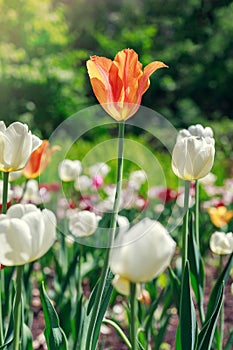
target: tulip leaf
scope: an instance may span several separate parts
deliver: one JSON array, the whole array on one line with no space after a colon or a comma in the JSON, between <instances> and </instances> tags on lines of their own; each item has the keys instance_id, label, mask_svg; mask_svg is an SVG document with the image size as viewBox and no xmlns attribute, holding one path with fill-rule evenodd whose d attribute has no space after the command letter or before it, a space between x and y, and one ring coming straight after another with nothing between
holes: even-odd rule
<instances>
[{"instance_id":1,"label":"tulip leaf","mask_svg":"<svg viewBox=\"0 0 233 350\"><path fill-rule=\"evenodd\" d=\"M173 270L169 267L168 269L171 285L174 299L175 305L179 313L180 304L180 300L181 288L180 282L177 276Z\"/></svg>"},{"instance_id":2,"label":"tulip leaf","mask_svg":"<svg viewBox=\"0 0 233 350\"><path fill-rule=\"evenodd\" d=\"M197 245L194 233L194 220L192 220L191 225L191 227L189 231L188 242L189 247L188 250L188 257L190 265L190 274L191 282L196 299L200 310L200 307L203 303L203 299L204 281L205 277L204 272L204 266L203 261L201 257L200 252Z\"/></svg>"},{"instance_id":3,"label":"tulip leaf","mask_svg":"<svg viewBox=\"0 0 233 350\"><path fill-rule=\"evenodd\" d=\"M22 350L33 350L32 338L32 334L30 329L24 322L22 329Z\"/></svg>"},{"instance_id":4,"label":"tulip leaf","mask_svg":"<svg viewBox=\"0 0 233 350\"><path fill-rule=\"evenodd\" d=\"M109 304L109 302L113 289L112 283L111 282L113 278L113 275L110 269L109 268L108 274L106 280L105 286L102 297L100 308L96 322L94 331L93 333L92 350L96 350L98 340L100 331L100 328L107 308Z\"/></svg>"},{"instance_id":5,"label":"tulip leaf","mask_svg":"<svg viewBox=\"0 0 233 350\"><path fill-rule=\"evenodd\" d=\"M197 350L210 350L211 348L214 335L220 311L222 306L224 293L224 283L223 281L221 285L220 285L215 303L215 307L213 312L205 323L198 337L198 345Z\"/></svg>"},{"instance_id":6,"label":"tulip leaf","mask_svg":"<svg viewBox=\"0 0 233 350\"><path fill-rule=\"evenodd\" d=\"M146 333L146 337L148 337L152 323L154 315L154 313L156 309L157 308L159 303L160 303L163 296L164 292L162 291L158 298L154 300L152 304L150 305L149 309L146 314L144 325L145 333Z\"/></svg>"},{"instance_id":7,"label":"tulip leaf","mask_svg":"<svg viewBox=\"0 0 233 350\"><path fill-rule=\"evenodd\" d=\"M189 238L188 242L189 246L188 253L189 251L189 255L188 257L190 265L190 274L192 285L195 295L197 302L202 302L203 298L204 278L205 278L204 267L203 262L201 258L200 251L198 248L195 237L193 225L194 223L192 219L191 228L189 231Z\"/></svg>"},{"instance_id":8,"label":"tulip leaf","mask_svg":"<svg viewBox=\"0 0 233 350\"><path fill-rule=\"evenodd\" d=\"M60 326L58 316L45 290L43 282L42 281L41 290L41 298L44 315L46 326L44 333L45 335L46 341L48 348L48 350L68 350L68 345L66 337L64 332Z\"/></svg>"},{"instance_id":9,"label":"tulip leaf","mask_svg":"<svg viewBox=\"0 0 233 350\"><path fill-rule=\"evenodd\" d=\"M213 288L210 296L207 308L206 318L206 322L207 322L213 313L215 308L216 302L219 292L219 291L222 284L223 282L225 287L226 283L226 282L231 269L233 264L233 253L232 253L224 269L220 275Z\"/></svg>"},{"instance_id":10,"label":"tulip leaf","mask_svg":"<svg viewBox=\"0 0 233 350\"><path fill-rule=\"evenodd\" d=\"M194 350L196 342L197 334L197 326L195 309L193 303L191 295L190 283L189 262L187 261L185 266L182 283L181 297L180 316L180 338L181 346L182 350Z\"/></svg>"},{"instance_id":11,"label":"tulip leaf","mask_svg":"<svg viewBox=\"0 0 233 350\"><path fill-rule=\"evenodd\" d=\"M233 341L233 330L231 330L230 335L224 348L224 350L231 350L232 349Z\"/></svg>"}]
</instances>

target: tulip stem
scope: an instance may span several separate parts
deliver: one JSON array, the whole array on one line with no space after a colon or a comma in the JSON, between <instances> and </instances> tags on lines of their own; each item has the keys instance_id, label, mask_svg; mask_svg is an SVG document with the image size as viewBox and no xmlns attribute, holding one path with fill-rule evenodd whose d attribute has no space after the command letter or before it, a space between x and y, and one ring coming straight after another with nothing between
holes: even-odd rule
<instances>
[{"instance_id":1,"label":"tulip stem","mask_svg":"<svg viewBox=\"0 0 233 350\"><path fill-rule=\"evenodd\" d=\"M223 348L223 344L224 326L224 298L223 301L220 312L219 325L219 333L218 346L218 350L222 350ZM221 274L223 267L223 257L224 256L220 255L219 259L219 274Z\"/></svg>"},{"instance_id":2,"label":"tulip stem","mask_svg":"<svg viewBox=\"0 0 233 350\"><path fill-rule=\"evenodd\" d=\"M0 273L0 345L4 344L3 343L4 337L3 332L2 305L2 295L6 294L5 293L5 277L4 270L1 270ZM2 205L2 214L6 214L7 210L7 206L8 188L9 172L3 172L3 186Z\"/></svg>"},{"instance_id":3,"label":"tulip stem","mask_svg":"<svg viewBox=\"0 0 233 350\"><path fill-rule=\"evenodd\" d=\"M109 269L109 261L110 251L114 241L116 229L117 216L119 211L120 201L120 197L122 184L123 166L124 135L125 124L123 120L123 122L119 122L118 137L118 158L117 175L116 190L113 209L110 226L109 233L109 238L105 256L104 263L101 273L96 295L94 302L90 321L87 333L86 344L86 350L91 350L92 348L93 337L96 323L99 312L103 294Z\"/></svg>"},{"instance_id":4,"label":"tulip stem","mask_svg":"<svg viewBox=\"0 0 233 350\"><path fill-rule=\"evenodd\" d=\"M136 329L137 317L136 290L136 284L134 283L130 283L130 335L132 350L136 350L138 349L137 342L137 333Z\"/></svg>"},{"instance_id":5,"label":"tulip stem","mask_svg":"<svg viewBox=\"0 0 233 350\"><path fill-rule=\"evenodd\" d=\"M196 180L195 184L195 225L196 241L198 249L200 249L199 234L199 182L200 181Z\"/></svg>"},{"instance_id":6,"label":"tulip stem","mask_svg":"<svg viewBox=\"0 0 233 350\"><path fill-rule=\"evenodd\" d=\"M184 206L184 211L185 213L183 227L182 248L182 277L184 272L186 262L188 258L188 242L189 216L189 199L190 185L190 181L185 181L185 187Z\"/></svg>"},{"instance_id":7,"label":"tulip stem","mask_svg":"<svg viewBox=\"0 0 233 350\"><path fill-rule=\"evenodd\" d=\"M3 189L2 206L2 214L5 214L7 210L7 204L8 190L8 186L9 172L3 172Z\"/></svg>"},{"instance_id":8,"label":"tulip stem","mask_svg":"<svg viewBox=\"0 0 233 350\"><path fill-rule=\"evenodd\" d=\"M4 283L4 272L2 269L0 272L0 346L2 345L4 340L3 327L3 323L4 319L3 321L2 308L2 280Z\"/></svg>"},{"instance_id":9,"label":"tulip stem","mask_svg":"<svg viewBox=\"0 0 233 350\"><path fill-rule=\"evenodd\" d=\"M14 307L14 335L13 346L13 350L19 350L20 348L20 339L21 319L21 312L22 304L21 302L22 286L23 266L18 266L16 272L17 270L16 281L16 291Z\"/></svg>"}]
</instances>

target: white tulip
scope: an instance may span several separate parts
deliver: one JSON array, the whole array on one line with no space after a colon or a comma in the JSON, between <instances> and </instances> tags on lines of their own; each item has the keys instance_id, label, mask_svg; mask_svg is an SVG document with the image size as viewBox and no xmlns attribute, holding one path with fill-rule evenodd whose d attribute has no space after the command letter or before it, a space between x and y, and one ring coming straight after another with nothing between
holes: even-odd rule
<instances>
[{"instance_id":1,"label":"white tulip","mask_svg":"<svg viewBox=\"0 0 233 350\"><path fill-rule=\"evenodd\" d=\"M214 254L220 255L231 254L233 251L233 233L231 232L227 233L221 232L217 232L217 231L213 233L210 239L210 248Z\"/></svg>"},{"instance_id":2,"label":"white tulip","mask_svg":"<svg viewBox=\"0 0 233 350\"><path fill-rule=\"evenodd\" d=\"M87 176L86 175L82 175L82 176L77 177L74 184L74 188L78 191L84 191L90 188L92 184L92 180Z\"/></svg>"},{"instance_id":3,"label":"white tulip","mask_svg":"<svg viewBox=\"0 0 233 350\"><path fill-rule=\"evenodd\" d=\"M64 159L59 165L58 170L59 176L61 180L66 182L73 181L78 177L82 170L81 162L78 160L74 160Z\"/></svg>"},{"instance_id":4,"label":"white tulip","mask_svg":"<svg viewBox=\"0 0 233 350\"><path fill-rule=\"evenodd\" d=\"M199 183L204 186L213 185L215 182L217 178L213 173L208 173L210 174L207 174L204 178L200 179Z\"/></svg>"},{"instance_id":5,"label":"white tulip","mask_svg":"<svg viewBox=\"0 0 233 350\"><path fill-rule=\"evenodd\" d=\"M23 265L26 263L31 262L41 257L47 252L54 242L56 237L56 216L49 210L45 209L41 211L33 204L16 204L9 208L6 214L0 214L0 259L1 263L7 266L12 266Z\"/></svg>"},{"instance_id":6,"label":"white tulip","mask_svg":"<svg viewBox=\"0 0 233 350\"><path fill-rule=\"evenodd\" d=\"M214 159L215 150L214 143L214 139L207 137L206 138L195 136L187 136L189 137L180 138L176 143L173 150L172 157L172 168L174 173L181 179L190 181L202 178L206 176L210 171L213 165Z\"/></svg>"},{"instance_id":7,"label":"white tulip","mask_svg":"<svg viewBox=\"0 0 233 350\"><path fill-rule=\"evenodd\" d=\"M127 291L126 283L132 282L137 283L150 281L164 271L170 263L170 262L175 250L176 244L170 236L165 228L157 221L145 218L134 226L127 232L120 233L116 240L116 246L111 250L110 261L110 266L113 273L117 275L117 280L122 287L121 290ZM116 279L115 281L115 286L117 287Z\"/></svg>"},{"instance_id":8,"label":"white tulip","mask_svg":"<svg viewBox=\"0 0 233 350\"><path fill-rule=\"evenodd\" d=\"M24 168L28 161L31 154L35 149L39 147L42 141L28 130L28 126L19 122L13 122L10 126L6 128L4 121L0 121L0 171L7 172L11 172L20 170Z\"/></svg>"},{"instance_id":9,"label":"white tulip","mask_svg":"<svg viewBox=\"0 0 233 350\"><path fill-rule=\"evenodd\" d=\"M131 173L129 179L129 187L134 189L137 190L141 187L141 185L145 183L147 179L146 173L142 170L138 170Z\"/></svg>"},{"instance_id":10,"label":"white tulip","mask_svg":"<svg viewBox=\"0 0 233 350\"><path fill-rule=\"evenodd\" d=\"M105 163L104 162L100 162L95 164L89 168L89 172L91 176L91 177L100 176L104 178L109 172L110 171L110 167Z\"/></svg>"},{"instance_id":11,"label":"white tulip","mask_svg":"<svg viewBox=\"0 0 233 350\"><path fill-rule=\"evenodd\" d=\"M181 208L184 208L184 197L185 197L184 193L180 193L182 194L179 194L176 200L176 204ZM188 206L190 209L195 203L195 199L193 197L189 195Z\"/></svg>"},{"instance_id":12,"label":"white tulip","mask_svg":"<svg viewBox=\"0 0 233 350\"><path fill-rule=\"evenodd\" d=\"M184 129L180 130L177 137L177 141L185 137L195 136L204 138L209 137L209 138L213 138L213 132L212 128L208 127L205 127L205 128L201 125L200 124L196 124L189 127L188 129Z\"/></svg>"},{"instance_id":13,"label":"white tulip","mask_svg":"<svg viewBox=\"0 0 233 350\"><path fill-rule=\"evenodd\" d=\"M84 210L77 213L70 217L69 224L69 229L74 236L79 237L86 237L92 235L96 230L98 226L98 223L101 218L101 217L96 215L95 213L85 210Z\"/></svg>"}]
</instances>

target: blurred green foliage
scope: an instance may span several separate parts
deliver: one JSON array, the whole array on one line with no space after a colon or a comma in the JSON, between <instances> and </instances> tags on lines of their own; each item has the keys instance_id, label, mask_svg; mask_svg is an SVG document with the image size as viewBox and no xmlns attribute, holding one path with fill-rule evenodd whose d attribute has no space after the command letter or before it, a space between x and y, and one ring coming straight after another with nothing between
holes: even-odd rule
<instances>
[{"instance_id":1,"label":"blurred green foliage","mask_svg":"<svg viewBox=\"0 0 233 350\"><path fill-rule=\"evenodd\" d=\"M192 0L170 0L165 3L161 0L121 0L117 1L107 0L65 0L0 0L0 26L1 30L0 47L0 118L9 122L20 120L29 124L32 129L43 137L48 137L51 133L62 121L82 108L96 103L86 71L85 62L90 55L103 55L113 59L118 50L128 47L133 48L138 52L140 61L145 65L154 60L161 60L169 65L169 69L156 72L151 78L151 86L143 98L143 104L161 113L177 128L186 127L191 124L199 123L213 125L217 134L223 135L221 149L222 155L229 157L232 151L233 103L231 90L233 69L233 2L228 0L206 0L202 1Z\"/></svg>"}]
</instances>

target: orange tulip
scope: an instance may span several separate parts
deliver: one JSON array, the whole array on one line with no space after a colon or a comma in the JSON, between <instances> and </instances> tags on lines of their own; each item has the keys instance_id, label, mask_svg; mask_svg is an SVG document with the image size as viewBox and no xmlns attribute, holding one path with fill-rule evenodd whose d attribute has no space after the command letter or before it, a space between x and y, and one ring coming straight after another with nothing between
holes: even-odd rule
<instances>
[{"instance_id":1,"label":"orange tulip","mask_svg":"<svg viewBox=\"0 0 233 350\"><path fill-rule=\"evenodd\" d=\"M50 144L48 140L43 140L41 146L36 149L31 155L29 160L26 166L23 170L23 174L26 178L31 179L38 177L45 169L47 167L51 160L52 155L55 151L60 150L60 146L56 146L50 147Z\"/></svg>"},{"instance_id":2,"label":"orange tulip","mask_svg":"<svg viewBox=\"0 0 233 350\"><path fill-rule=\"evenodd\" d=\"M208 214L209 212L211 222L217 227L224 227L233 217L233 210L227 210L227 208L223 206L220 206L216 208L214 207L212 207L208 209Z\"/></svg>"},{"instance_id":3,"label":"orange tulip","mask_svg":"<svg viewBox=\"0 0 233 350\"><path fill-rule=\"evenodd\" d=\"M105 57L91 56L90 60L87 61L87 68L93 90L96 97L107 113L117 121L128 119L136 113L141 103L142 96L149 87L150 83L149 78L152 73L158 69L163 67L167 67L163 62L155 61L149 64L142 71L142 65L138 60L138 55L133 49L125 49L117 53L113 61Z\"/></svg>"}]
</instances>

